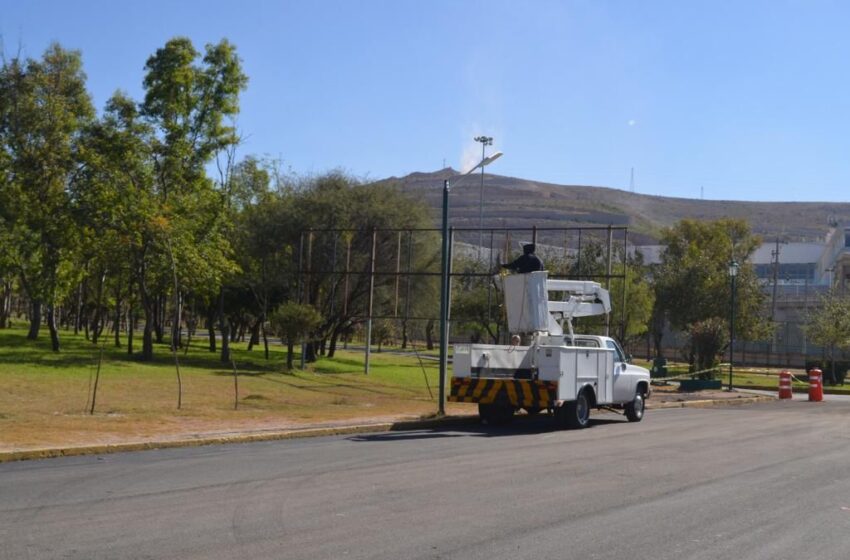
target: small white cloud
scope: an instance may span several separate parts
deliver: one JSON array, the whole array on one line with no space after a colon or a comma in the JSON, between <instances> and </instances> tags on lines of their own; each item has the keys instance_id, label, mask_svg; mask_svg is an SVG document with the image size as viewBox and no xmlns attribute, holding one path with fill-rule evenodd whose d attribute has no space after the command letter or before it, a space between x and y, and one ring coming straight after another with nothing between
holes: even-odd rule
<instances>
[{"instance_id":1,"label":"small white cloud","mask_svg":"<svg viewBox=\"0 0 850 560\"><path fill-rule=\"evenodd\" d=\"M632 119L628 121L628 126L635 126L636 122L636 120Z\"/></svg>"}]
</instances>

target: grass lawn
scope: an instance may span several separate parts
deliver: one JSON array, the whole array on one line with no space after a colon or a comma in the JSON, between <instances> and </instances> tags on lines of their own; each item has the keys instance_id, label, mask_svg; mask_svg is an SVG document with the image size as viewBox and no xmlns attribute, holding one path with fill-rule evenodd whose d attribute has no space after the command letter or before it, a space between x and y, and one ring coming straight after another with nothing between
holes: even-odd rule
<instances>
[{"instance_id":1,"label":"grass lawn","mask_svg":"<svg viewBox=\"0 0 850 560\"><path fill-rule=\"evenodd\" d=\"M285 372L285 348L273 343L269 361L264 360L262 346L249 353L244 342L232 345L239 386L238 410L234 410L234 377L231 365L219 363L219 355L208 352L207 338L193 341L187 353L179 352L183 391L182 408L177 410L177 379L172 355L167 345L155 345L155 361L146 364L128 356L125 349L114 348L111 337L105 345L94 416L89 414L99 348L81 336L61 331L62 352L52 353L46 329L38 341L26 341L24 328L0 330L0 451L183 437L190 433L272 429L347 420L433 414L436 410L437 362L429 360L386 352L372 353L370 375L363 375L363 351L339 350L333 359L322 358L305 371ZM473 411L470 406L450 404L449 412ZM139 349L141 340L137 336L135 344Z\"/></svg>"}]
</instances>

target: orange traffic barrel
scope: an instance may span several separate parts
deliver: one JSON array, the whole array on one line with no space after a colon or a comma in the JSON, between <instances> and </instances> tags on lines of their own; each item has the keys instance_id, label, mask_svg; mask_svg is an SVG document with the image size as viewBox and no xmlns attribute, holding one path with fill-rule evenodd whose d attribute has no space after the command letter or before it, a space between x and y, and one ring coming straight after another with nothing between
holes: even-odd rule
<instances>
[{"instance_id":1,"label":"orange traffic barrel","mask_svg":"<svg viewBox=\"0 0 850 560\"><path fill-rule=\"evenodd\" d=\"M792 397L791 379L792 377L790 372L786 370L779 372L779 388L778 395L779 399L791 399Z\"/></svg>"},{"instance_id":2,"label":"orange traffic barrel","mask_svg":"<svg viewBox=\"0 0 850 560\"><path fill-rule=\"evenodd\" d=\"M819 402L823 400L822 370L814 368L808 372L809 384L809 392L808 397L810 402Z\"/></svg>"}]
</instances>

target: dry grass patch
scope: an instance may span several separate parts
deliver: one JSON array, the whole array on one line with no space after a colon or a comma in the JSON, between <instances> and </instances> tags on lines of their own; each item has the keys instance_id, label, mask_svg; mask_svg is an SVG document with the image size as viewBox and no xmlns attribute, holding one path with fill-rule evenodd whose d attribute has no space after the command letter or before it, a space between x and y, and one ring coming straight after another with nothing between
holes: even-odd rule
<instances>
[{"instance_id":1,"label":"dry grass patch","mask_svg":"<svg viewBox=\"0 0 850 560\"><path fill-rule=\"evenodd\" d=\"M198 433L286 429L309 424L360 421L433 413L437 405L427 389L425 375L436 397L437 379L436 361L425 361L424 373L416 357L373 353L370 376L363 375L363 354L340 350L334 359L322 358L307 371L284 372L285 351L275 344L267 362L259 348L249 353L243 344L234 344L234 357L237 364L239 392L238 410L234 410L234 381L232 369L207 350L205 343L194 342L187 353L180 352L183 391L182 408L177 411L177 382L173 360L166 345L157 345L153 363L141 363L107 342L99 382L94 416L88 414L99 349L82 337L62 332L63 351L57 355L50 352L47 340L27 341L23 329L0 330L0 451L175 438ZM472 411L471 407L458 405L452 411Z\"/></svg>"}]
</instances>

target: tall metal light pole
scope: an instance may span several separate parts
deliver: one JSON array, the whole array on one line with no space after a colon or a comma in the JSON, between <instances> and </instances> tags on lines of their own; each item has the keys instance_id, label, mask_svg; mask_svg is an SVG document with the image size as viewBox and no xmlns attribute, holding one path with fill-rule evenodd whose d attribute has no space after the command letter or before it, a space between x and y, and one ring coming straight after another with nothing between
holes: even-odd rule
<instances>
[{"instance_id":1,"label":"tall metal light pole","mask_svg":"<svg viewBox=\"0 0 850 560\"><path fill-rule=\"evenodd\" d=\"M733 386L733 364L734 352L735 330L735 325L734 321L735 313L736 279L739 269L739 264L734 260L730 261L728 270L731 281L731 294L730 317L730 343L729 366L729 383L728 390L732 392Z\"/></svg>"},{"instance_id":2,"label":"tall metal light pole","mask_svg":"<svg viewBox=\"0 0 850 560\"><path fill-rule=\"evenodd\" d=\"M484 167L482 164L481 169L480 202L479 203L479 229L478 258L479 262L481 259L481 251L483 244L483 208L484 186ZM474 138L475 141L482 143L482 156L481 160L485 161L485 154L486 146L491 146L493 143L493 137L479 136Z\"/></svg>"},{"instance_id":3,"label":"tall metal light pole","mask_svg":"<svg viewBox=\"0 0 850 560\"><path fill-rule=\"evenodd\" d=\"M448 346L448 323L450 278L449 271L449 240L448 223L450 183L446 179L443 184L441 235L442 240L441 257L440 319L439 378L438 415L445 415ZM482 158L481 162L458 178L456 185L480 167L485 167L503 155L500 151L487 158Z\"/></svg>"}]
</instances>

